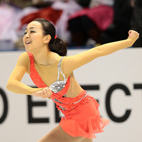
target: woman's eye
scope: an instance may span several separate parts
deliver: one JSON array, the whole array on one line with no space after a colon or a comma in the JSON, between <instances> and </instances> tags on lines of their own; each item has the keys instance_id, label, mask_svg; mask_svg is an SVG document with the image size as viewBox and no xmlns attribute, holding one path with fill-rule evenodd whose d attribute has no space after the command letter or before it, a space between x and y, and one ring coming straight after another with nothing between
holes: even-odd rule
<instances>
[{"instance_id":1,"label":"woman's eye","mask_svg":"<svg viewBox=\"0 0 142 142\"><path fill-rule=\"evenodd\" d=\"M35 31L30 31L30 33L35 33ZM24 32L24 35L28 33L26 32Z\"/></svg>"},{"instance_id":2,"label":"woman's eye","mask_svg":"<svg viewBox=\"0 0 142 142\"><path fill-rule=\"evenodd\" d=\"M35 33L35 31L30 31L30 33Z\"/></svg>"}]
</instances>

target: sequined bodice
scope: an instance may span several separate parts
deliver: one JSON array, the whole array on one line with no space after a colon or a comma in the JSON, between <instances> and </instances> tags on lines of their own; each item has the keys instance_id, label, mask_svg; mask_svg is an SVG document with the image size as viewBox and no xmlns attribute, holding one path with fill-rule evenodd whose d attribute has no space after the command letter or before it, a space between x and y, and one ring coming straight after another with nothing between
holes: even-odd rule
<instances>
[{"instance_id":1,"label":"sequined bodice","mask_svg":"<svg viewBox=\"0 0 142 142\"><path fill-rule=\"evenodd\" d=\"M70 85L70 75L67 80L65 77L65 76L61 70L61 62L63 58L64 57L62 57L59 62L58 67L58 72L57 81L53 82L49 87L53 92L54 93L56 93L62 91L65 86L67 83L67 81ZM33 55L32 54L28 52L28 53L30 60L30 76L35 85L39 88L44 88L48 86L43 82L43 81L35 68ZM59 75L61 71L62 76L63 74L64 79L63 81L59 81ZM69 88L69 85L68 86Z\"/></svg>"},{"instance_id":2,"label":"sequined bodice","mask_svg":"<svg viewBox=\"0 0 142 142\"><path fill-rule=\"evenodd\" d=\"M49 86L49 90L50 89L55 93L60 92L65 86L67 79L66 79L64 74L63 73L61 69L61 62L63 58L64 57L62 57L59 62L58 67L58 74L57 81L56 81ZM62 76L63 74L64 80L63 81L59 81L59 75L61 71Z\"/></svg>"},{"instance_id":3,"label":"sequined bodice","mask_svg":"<svg viewBox=\"0 0 142 142\"><path fill-rule=\"evenodd\" d=\"M65 77L65 76L61 70L61 62L63 58L60 59L58 66L58 72L57 81L56 81L49 86L49 87L52 91L53 92L51 96L52 100L56 103L56 108L57 106L58 110L61 110L64 115L67 116L73 109L78 108L81 103L86 102L86 98L85 100L86 97L88 102L88 100L91 100L89 95L87 95L87 93L84 89L77 97L71 98L66 97L66 93L67 93L70 86L70 75L67 80ZM32 54L30 53L28 53L30 60L30 76L33 82L34 82L37 87L42 88L47 87L47 85L45 84L36 70L34 64L34 59ZM64 80L63 81L59 81L59 79L60 71L64 78Z\"/></svg>"}]
</instances>

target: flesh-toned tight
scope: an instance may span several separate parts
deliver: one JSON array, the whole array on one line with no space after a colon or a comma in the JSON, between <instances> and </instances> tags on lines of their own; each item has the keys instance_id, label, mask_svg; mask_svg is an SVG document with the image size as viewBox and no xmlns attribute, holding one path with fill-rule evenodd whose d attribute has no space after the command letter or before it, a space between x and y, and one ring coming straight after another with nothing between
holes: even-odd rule
<instances>
[{"instance_id":1,"label":"flesh-toned tight","mask_svg":"<svg viewBox=\"0 0 142 142\"><path fill-rule=\"evenodd\" d=\"M90 139L88 139L83 137L79 137L79 136L77 137L73 137L64 132L60 125L59 125L56 127L46 135L36 142L94 142Z\"/></svg>"}]
</instances>

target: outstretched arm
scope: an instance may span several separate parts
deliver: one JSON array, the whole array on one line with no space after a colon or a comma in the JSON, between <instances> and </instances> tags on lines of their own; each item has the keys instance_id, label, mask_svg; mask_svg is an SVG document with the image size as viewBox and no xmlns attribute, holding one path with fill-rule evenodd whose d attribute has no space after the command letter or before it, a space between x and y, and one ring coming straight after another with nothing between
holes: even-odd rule
<instances>
[{"instance_id":1,"label":"outstretched arm","mask_svg":"<svg viewBox=\"0 0 142 142\"><path fill-rule=\"evenodd\" d=\"M17 62L16 66L10 76L7 84L7 89L15 93L20 94L26 94L31 95L31 93L35 92L42 89L43 88L33 88L26 85L21 82L20 82L25 73L26 71L27 73L28 68L29 58L26 52L25 52L21 54Z\"/></svg>"},{"instance_id":2,"label":"outstretched arm","mask_svg":"<svg viewBox=\"0 0 142 142\"><path fill-rule=\"evenodd\" d=\"M62 63L63 65L62 64L62 69L65 74L67 74L78 68L83 65L93 60L98 57L104 56L110 54L119 50L122 49L132 46L137 39L138 39L139 35L137 32L131 30L130 32L129 30L129 35L128 39L115 42L109 43L96 47L93 48L84 52L71 56L68 56L64 58Z\"/></svg>"}]
</instances>

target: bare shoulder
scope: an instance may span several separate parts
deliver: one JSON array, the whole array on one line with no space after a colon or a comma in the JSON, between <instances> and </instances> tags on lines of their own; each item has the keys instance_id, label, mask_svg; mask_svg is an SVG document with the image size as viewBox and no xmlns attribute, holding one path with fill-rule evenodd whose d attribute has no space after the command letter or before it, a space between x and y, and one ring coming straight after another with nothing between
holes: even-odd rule
<instances>
[{"instance_id":1,"label":"bare shoulder","mask_svg":"<svg viewBox=\"0 0 142 142\"><path fill-rule=\"evenodd\" d=\"M17 66L18 65L26 67L28 75L30 72L29 73L30 67L30 60L29 56L27 52L23 52L19 57L17 62Z\"/></svg>"},{"instance_id":2,"label":"bare shoulder","mask_svg":"<svg viewBox=\"0 0 142 142\"><path fill-rule=\"evenodd\" d=\"M19 58L24 59L30 60L27 52L22 52L24 53L20 54Z\"/></svg>"}]
</instances>

